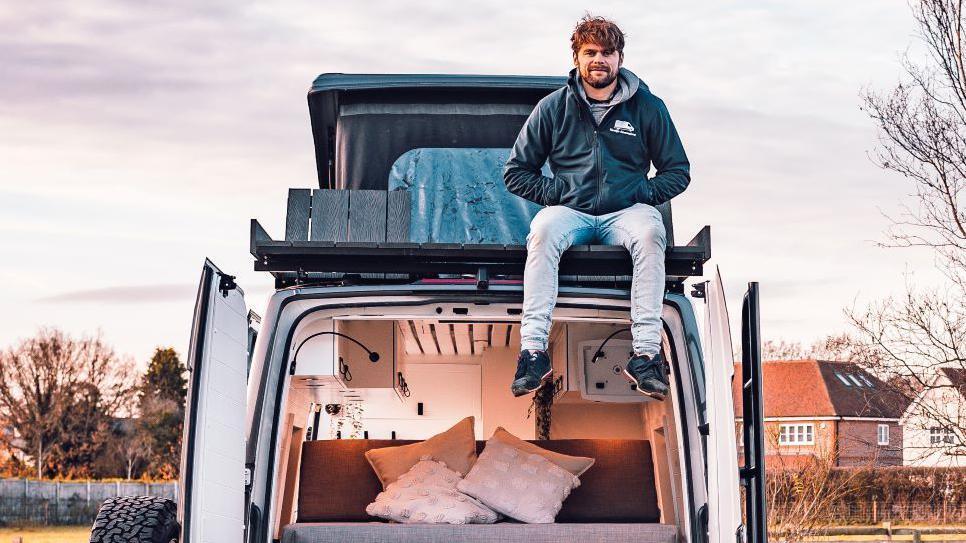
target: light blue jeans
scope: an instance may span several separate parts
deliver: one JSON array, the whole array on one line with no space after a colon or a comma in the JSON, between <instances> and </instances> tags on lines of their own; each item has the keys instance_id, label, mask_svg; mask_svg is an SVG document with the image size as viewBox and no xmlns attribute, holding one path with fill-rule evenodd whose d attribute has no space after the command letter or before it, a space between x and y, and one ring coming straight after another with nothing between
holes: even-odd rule
<instances>
[{"instance_id":1,"label":"light blue jeans","mask_svg":"<svg viewBox=\"0 0 966 543\"><path fill-rule=\"evenodd\" d=\"M521 328L521 349L546 350L552 314L558 292L558 272L561 255L572 245L597 243L624 246L630 254L633 264L631 295L632 344L635 354L652 356L660 352L662 327L661 316L665 286L665 256L666 234L661 214L655 207L639 203L626 209L599 216L591 215L562 206L551 206L541 209L532 220L527 240L527 257L524 275L524 295Z\"/></svg>"}]
</instances>

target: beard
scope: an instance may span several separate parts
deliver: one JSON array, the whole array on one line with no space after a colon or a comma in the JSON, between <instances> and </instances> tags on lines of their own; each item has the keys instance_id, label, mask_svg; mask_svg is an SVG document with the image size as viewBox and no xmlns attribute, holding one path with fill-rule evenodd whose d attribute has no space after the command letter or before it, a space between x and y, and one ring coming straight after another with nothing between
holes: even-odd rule
<instances>
[{"instance_id":1,"label":"beard","mask_svg":"<svg viewBox=\"0 0 966 543\"><path fill-rule=\"evenodd\" d=\"M618 71L611 71L609 67L605 66L601 67L593 67L606 70L606 74L602 76L593 75L593 73L590 66L588 66L581 75L584 81L593 88L599 89L604 88L614 82L618 75Z\"/></svg>"}]
</instances>

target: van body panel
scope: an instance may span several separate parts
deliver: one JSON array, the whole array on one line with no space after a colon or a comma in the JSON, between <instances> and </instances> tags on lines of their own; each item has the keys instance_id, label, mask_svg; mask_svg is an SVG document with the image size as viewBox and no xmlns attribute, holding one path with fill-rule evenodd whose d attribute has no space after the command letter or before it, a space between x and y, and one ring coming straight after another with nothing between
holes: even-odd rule
<instances>
[{"instance_id":1,"label":"van body panel","mask_svg":"<svg viewBox=\"0 0 966 543\"><path fill-rule=\"evenodd\" d=\"M681 470L678 483L682 491L679 500L685 503L684 511L679 512L678 521L682 531L682 541L700 543L706 541L706 528L700 514L701 509L707 507L707 485L704 464L704 444L700 429L705 422L705 413L702 407L705 398L704 363L697 326L692 306L688 299L678 294L668 294L665 299L666 309L670 306L674 311L665 311L663 317L667 334L673 341L669 354L668 362L671 368L671 391L670 400L674 402L674 412L677 416L673 423L676 433Z\"/></svg>"},{"instance_id":2,"label":"van body panel","mask_svg":"<svg viewBox=\"0 0 966 543\"><path fill-rule=\"evenodd\" d=\"M720 271L716 268L715 273L707 284L705 294L704 342L708 368L707 375L707 404L714 407L708 413L707 461L709 505L709 538L711 543L730 543L741 524L740 502L736 499L739 494L739 487L736 440L736 430L732 392L732 382L734 375L733 350L729 318Z\"/></svg>"},{"instance_id":3,"label":"van body panel","mask_svg":"<svg viewBox=\"0 0 966 543\"><path fill-rule=\"evenodd\" d=\"M518 307L522 299L522 285L500 285L488 290L479 290L473 285L394 285L351 287L320 287L285 290L287 297L272 299L276 306L267 310L254 362L249 392L257 397L261 413L251 417L249 459L253 472L250 503L262 511L259 533L254 533L249 541L266 541L265 527L276 522L270 517L277 508L277 497L271 488L278 474L280 460L277 448L280 429L278 414L288 398L289 356L297 346L295 338L301 325L309 319L351 317L398 319L432 316L456 320L486 319L519 322L519 313L510 312L506 306ZM561 288L554 317L575 321L602 322L629 322L629 292L618 289ZM691 364L695 357L700 365L700 346L690 302L683 296L671 294L665 300L673 314L680 314L676 343L684 364ZM703 379L696 383L689 372L686 385L688 398L681 405L691 405L690 421L679 426L676 431L689 433L693 443L699 443L698 426L702 414L694 409L694 395L705 396ZM694 480L687 476L688 496L698 492L700 503L706 503L705 481L703 475ZM688 456L687 465L695 465L702 455L681 447L680 454ZM703 375L703 369L692 375ZM693 513L684 516L696 519ZM267 323L274 323L269 331Z\"/></svg>"}]
</instances>

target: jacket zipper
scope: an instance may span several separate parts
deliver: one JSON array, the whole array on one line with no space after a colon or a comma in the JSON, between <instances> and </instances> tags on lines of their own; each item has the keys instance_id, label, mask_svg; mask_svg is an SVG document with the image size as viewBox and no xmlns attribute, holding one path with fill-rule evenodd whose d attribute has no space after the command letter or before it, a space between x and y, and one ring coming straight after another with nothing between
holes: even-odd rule
<instances>
[{"instance_id":1,"label":"jacket zipper","mask_svg":"<svg viewBox=\"0 0 966 543\"><path fill-rule=\"evenodd\" d=\"M612 106L606 111L599 124L595 120L591 111L575 94L571 86L570 91L570 95L574 100L578 108L578 114L585 107L587 107L588 121L592 126L594 134L593 137L593 150L597 172L596 194L595 197L594 212L595 216L599 214L599 203L601 194L602 178L602 167L600 154L599 129L610 114L614 110L622 104L617 104Z\"/></svg>"},{"instance_id":2,"label":"jacket zipper","mask_svg":"<svg viewBox=\"0 0 966 543\"><path fill-rule=\"evenodd\" d=\"M599 215L599 205L601 189L602 175L602 168L600 156L599 137L598 129L595 127L594 134L594 151L596 159L597 173L597 188L595 200L595 215Z\"/></svg>"},{"instance_id":3,"label":"jacket zipper","mask_svg":"<svg viewBox=\"0 0 966 543\"><path fill-rule=\"evenodd\" d=\"M595 214L599 214L599 203L602 186L602 163L600 155L599 133L600 127L604 126L604 123L615 109L621 106L622 103L616 104L608 108L600 122L595 129L595 149L597 161L597 195L595 207Z\"/></svg>"},{"instance_id":4,"label":"jacket zipper","mask_svg":"<svg viewBox=\"0 0 966 543\"><path fill-rule=\"evenodd\" d=\"M572 88L570 88L570 96L573 98L578 109L578 115L586 106L587 117L593 131L592 148L592 152L595 160L595 164L597 171L596 189L594 208L594 213L596 216L599 212L599 208L601 181L601 172L602 168L600 159L598 133L598 125L593 117L593 115L588 106L582 102L580 98L576 96Z\"/></svg>"}]
</instances>

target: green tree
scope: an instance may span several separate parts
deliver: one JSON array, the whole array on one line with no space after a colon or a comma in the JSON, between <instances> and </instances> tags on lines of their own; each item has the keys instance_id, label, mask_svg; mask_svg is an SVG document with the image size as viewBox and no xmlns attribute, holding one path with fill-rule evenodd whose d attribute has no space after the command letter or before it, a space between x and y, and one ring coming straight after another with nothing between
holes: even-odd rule
<instances>
[{"instance_id":1,"label":"green tree","mask_svg":"<svg viewBox=\"0 0 966 543\"><path fill-rule=\"evenodd\" d=\"M146 372L143 377L141 391L142 395L151 394L160 399L173 401L183 406L187 391L186 368L173 348L162 348L158 347L153 354Z\"/></svg>"},{"instance_id":2,"label":"green tree","mask_svg":"<svg viewBox=\"0 0 966 543\"><path fill-rule=\"evenodd\" d=\"M138 404L140 416L139 423L138 442L144 445L145 474L154 478L172 479L178 477L185 402L187 391L186 368L173 348L159 348L155 350L147 369L141 379Z\"/></svg>"}]
</instances>

